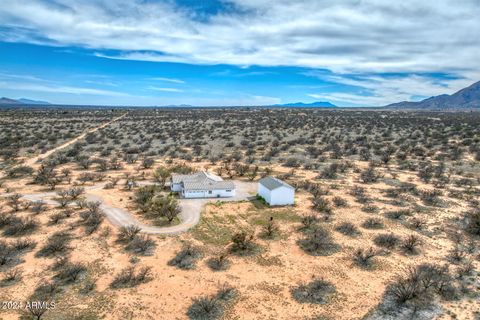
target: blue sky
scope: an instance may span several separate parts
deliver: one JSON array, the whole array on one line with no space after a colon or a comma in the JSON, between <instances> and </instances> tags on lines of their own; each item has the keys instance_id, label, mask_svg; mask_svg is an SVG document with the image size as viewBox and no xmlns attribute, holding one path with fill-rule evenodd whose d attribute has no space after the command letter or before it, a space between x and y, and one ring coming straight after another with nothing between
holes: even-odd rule
<instances>
[{"instance_id":1,"label":"blue sky","mask_svg":"<svg viewBox=\"0 0 480 320\"><path fill-rule=\"evenodd\" d=\"M0 8L0 96L45 100L53 103L119 105L155 105L188 104L204 106L261 105L294 102L328 101L341 106L377 106L405 100L417 100L433 95L454 92L480 79L480 3L474 0L464 0L452 5L450 1L419 1L408 0L393 4L378 0L354 1L307 0L303 1L265 0L199 1L107 0L5 0Z\"/></svg>"}]
</instances>

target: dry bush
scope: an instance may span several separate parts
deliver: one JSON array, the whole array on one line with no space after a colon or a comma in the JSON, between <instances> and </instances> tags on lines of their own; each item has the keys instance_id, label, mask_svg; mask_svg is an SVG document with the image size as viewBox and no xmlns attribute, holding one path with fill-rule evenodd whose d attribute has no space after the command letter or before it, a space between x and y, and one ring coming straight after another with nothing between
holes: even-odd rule
<instances>
[{"instance_id":1,"label":"dry bush","mask_svg":"<svg viewBox=\"0 0 480 320\"><path fill-rule=\"evenodd\" d=\"M375 237L374 239L374 243L378 246L383 247L388 249L392 249L396 247L400 240L397 236L392 233L388 234L381 234Z\"/></svg>"},{"instance_id":2,"label":"dry bush","mask_svg":"<svg viewBox=\"0 0 480 320\"><path fill-rule=\"evenodd\" d=\"M317 279L310 282L311 283L302 284L290 290L293 297L297 302L301 303L326 304L332 296L336 291L335 286L331 283L322 279Z\"/></svg>"},{"instance_id":3,"label":"dry bush","mask_svg":"<svg viewBox=\"0 0 480 320\"><path fill-rule=\"evenodd\" d=\"M151 267L144 267L138 268L134 266L131 266L124 269L115 277L110 285L110 287L117 289L118 288L125 288L134 287L142 283L146 283L152 279Z\"/></svg>"},{"instance_id":4,"label":"dry bush","mask_svg":"<svg viewBox=\"0 0 480 320\"><path fill-rule=\"evenodd\" d=\"M305 238L298 241L299 246L307 253L316 256L325 256L333 254L339 250L339 245L334 242L330 232L326 229L320 226L316 226L313 231L306 234Z\"/></svg>"},{"instance_id":5,"label":"dry bush","mask_svg":"<svg viewBox=\"0 0 480 320\"><path fill-rule=\"evenodd\" d=\"M202 253L200 249L196 247L189 243L186 243L181 250L177 253L175 257L168 262L168 265L175 266L180 269L186 269L184 270L195 269L197 260L202 257Z\"/></svg>"},{"instance_id":6,"label":"dry bush","mask_svg":"<svg viewBox=\"0 0 480 320\"><path fill-rule=\"evenodd\" d=\"M363 268L371 268L373 265L373 259L378 253L374 248L370 247L370 248L365 250L361 248L357 249L354 253L353 260L357 265Z\"/></svg>"}]
</instances>

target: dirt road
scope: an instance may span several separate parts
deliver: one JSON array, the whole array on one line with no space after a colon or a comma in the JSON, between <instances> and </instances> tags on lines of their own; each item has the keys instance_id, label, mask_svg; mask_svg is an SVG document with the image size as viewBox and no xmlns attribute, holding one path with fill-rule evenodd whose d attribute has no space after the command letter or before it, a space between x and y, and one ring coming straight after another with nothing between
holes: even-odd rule
<instances>
[{"instance_id":1,"label":"dirt road","mask_svg":"<svg viewBox=\"0 0 480 320\"><path fill-rule=\"evenodd\" d=\"M101 129L111 124L116 121L120 120L128 114L128 112L125 112L124 114L116 118L112 119L112 120L92 129L86 131L80 135L72 139L61 145L49 150L46 152L37 156L27 159L24 163L24 165L28 166L32 166L40 160L41 160L46 158L55 152L65 148L84 138L87 134L92 133Z\"/></svg>"}]
</instances>

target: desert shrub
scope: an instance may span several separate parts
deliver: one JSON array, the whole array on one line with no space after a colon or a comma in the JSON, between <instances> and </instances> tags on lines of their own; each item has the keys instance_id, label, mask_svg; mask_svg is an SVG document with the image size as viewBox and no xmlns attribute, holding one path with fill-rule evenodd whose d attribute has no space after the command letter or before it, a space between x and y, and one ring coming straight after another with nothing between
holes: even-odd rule
<instances>
[{"instance_id":1,"label":"desert shrub","mask_svg":"<svg viewBox=\"0 0 480 320\"><path fill-rule=\"evenodd\" d=\"M479 236L480 234L480 208L479 210L478 208L471 211L466 214L466 231L471 234Z\"/></svg>"},{"instance_id":2,"label":"desert shrub","mask_svg":"<svg viewBox=\"0 0 480 320\"><path fill-rule=\"evenodd\" d=\"M80 213L80 217L83 225L85 226L85 230L86 234L91 234L96 231L104 219L104 213L98 209L92 210L89 209L88 211L84 211Z\"/></svg>"},{"instance_id":3,"label":"desert shrub","mask_svg":"<svg viewBox=\"0 0 480 320\"><path fill-rule=\"evenodd\" d=\"M21 238L23 239L18 239L14 242L12 246L13 246L14 250L19 251L31 250L31 249L35 248L37 243L33 240L28 238Z\"/></svg>"},{"instance_id":4,"label":"desert shrub","mask_svg":"<svg viewBox=\"0 0 480 320\"><path fill-rule=\"evenodd\" d=\"M366 189L363 187L355 185L351 190L350 194L355 197L356 201L363 204L370 202L371 202L371 199L367 196Z\"/></svg>"},{"instance_id":5,"label":"desert shrub","mask_svg":"<svg viewBox=\"0 0 480 320\"><path fill-rule=\"evenodd\" d=\"M297 302L302 303L323 304L327 303L332 296L336 291L335 286L331 283L322 279L318 279L306 284L301 284L290 291L293 297Z\"/></svg>"},{"instance_id":6,"label":"desert shrub","mask_svg":"<svg viewBox=\"0 0 480 320\"><path fill-rule=\"evenodd\" d=\"M127 243L133 240L137 234L141 231L141 228L135 225L127 225L129 226L124 226L120 227L117 240L118 242Z\"/></svg>"},{"instance_id":7,"label":"desert shrub","mask_svg":"<svg viewBox=\"0 0 480 320\"><path fill-rule=\"evenodd\" d=\"M330 232L326 229L318 225L312 232L306 234L305 238L298 241L299 246L307 253L316 256L324 256L332 254L338 250L339 246L334 242Z\"/></svg>"},{"instance_id":8,"label":"desert shrub","mask_svg":"<svg viewBox=\"0 0 480 320\"><path fill-rule=\"evenodd\" d=\"M228 259L228 255L227 252L222 252L218 253L214 256L209 259L208 258L207 264L212 270L217 271L222 271L226 270L230 267L231 263L232 262Z\"/></svg>"},{"instance_id":9,"label":"desert shrub","mask_svg":"<svg viewBox=\"0 0 480 320\"><path fill-rule=\"evenodd\" d=\"M378 180L381 176L374 167L370 166L368 168L362 172L361 172L360 176L360 180L364 183L374 183L378 181Z\"/></svg>"},{"instance_id":10,"label":"desert shrub","mask_svg":"<svg viewBox=\"0 0 480 320\"><path fill-rule=\"evenodd\" d=\"M86 268L83 264L79 263L66 263L55 276L56 279L66 284L76 282L79 278L81 275L85 273L87 269Z\"/></svg>"},{"instance_id":11,"label":"desert shrub","mask_svg":"<svg viewBox=\"0 0 480 320\"><path fill-rule=\"evenodd\" d=\"M343 198L338 196L334 196L332 200L335 206L338 207L348 207L348 202Z\"/></svg>"},{"instance_id":12,"label":"desert shrub","mask_svg":"<svg viewBox=\"0 0 480 320\"><path fill-rule=\"evenodd\" d=\"M441 204L441 200L439 197L442 193L438 190L420 190L419 193L420 198L424 203L424 204L432 206L440 206Z\"/></svg>"},{"instance_id":13,"label":"desert shrub","mask_svg":"<svg viewBox=\"0 0 480 320\"><path fill-rule=\"evenodd\" d=\"M13 215L5 212L0 212L0 228L2 228L10 224L11 220L12 222Z\"/></svg>"},{"instance_id":14,"label":"desert shrub","mask_svg":"<svg viewBox=\"0 0 480 320\"><path fill-rule=\"evenodd\" d=\"M0 239L0 266L4 266L10 264L14 259L16 255L15 251L13 249L7 242Z\"/></svg>"},{"instance_id":15,"label":"desert shrub","mask_svg":"<svg viewBox=\"0 0 480 320\"><path fill-rule=\"evenodd\" d=\"M188 243L184 244L183 248L177 253L175 257L168 262L168 265L175 266L180 269L186 269L184 270L195 269L197 260L201 258L202 254L199 248L198 248Z\"/></svg>"},{"instance_id":16,"label":"desert shrub","mask_svg":"<svg viewBox=\"0 0 480 320\"><path fill-rule=\"evenodd\" d=\"M192 304L189 308L187 312L189 319L196 320L210 320L220 319L223 314L223 309L221 303L214 297L201 297L194 300Z\"/></svg>"},{"instance_id":17,"label":"desert shrub","mask_svg":"<svg viewBox=\"0 0 480 320\"><path fill-rule=\"evenodd\" d=\"M374 248L370 247L369 249L364 249L360 248L358 249L354 252L353 259L354 263L361 267L366 268L370 268L373 264L373 258L378 254L376 250Z\"/></svg>"},{"instance_id":18,"label":"desert shrub","mask_svg":"<svg viewBox=\"0 0 480 320\"><path fill-rule=\"evenodd\" d=\"M135 235L133 239L129 242L126 248L128 250L133 252L137 254L146 255L150 255L153 250L155 249L156 245L155 241L150 237L146 235Z\"/></svg>"},{"instance_id":19,"label":"desert shrub","mask_svg":"<svg viewBox=\"0 0 480 320\"><path fill-rule=\"evenodd\" d=\"M46 244L34 255L37 257L50 257L54 256L63 255L69 251L70 247L68 245L70 239L71 241L71 234L61 231L54 234L48 238Z\"/></svg>"},{"instance_id":20,"label":"desert shrub","mask_svg":"<svg viewBox=\"0 0 480 320\"><path fill-rule=\"evenodd\" d=\"M233 287L227 284L222 284L224 285L221 285L217 292L216 296L216 300L217 299L225 303L228 302L232 301L237 295L237 290Z\"/></svg>"},{"instance_id":21,"label":"desert shrub","mask_svg":"<svg viewBox=\"0 0 480 320\"><path fill-rule=\"evenodd\" d=\"M34 201L31 205L31 211L35 214L39 214L46 210L46 205L44 201L40 200L38 201Z\"/></svg>"},{"instance_id":22,"label":"desert shrub","mask_svg":"<svg viewBox=\"0 0 480 320\"><path fill-rule=\"evenodd\" d=\"M301 231L311 231L319 222L320 221L317 215L307 215L303 217L302 216L301 224L302 222L302 226L300 228Z\"/></svg>"},{"instance_id":23,"label":"desert shrub","mask_svg":"<svg viewBox=\"0 0 480 320\"><path fill-rule=\"evenodd\" d=\"M71 199L67 190L60 190L62 191L57 191L57 196L55 199L63 209L65 207L71 202Z\"/></svg>"},{"instance_id":24,"label":"desert shrub","mask_svg":"<svg viewBox=\"0 0 480 320\"><path fill-rule=\"evenodd\" d=\"M61 212L57 213L55 213L51 215L50 214L49 220L49 224L51 225L55 225L62 221L62 220L66 218L65 214Z\"/></svg>"},{"instance_id":25,"label":"desert shrub","mask_svg":"<svg viewBox=\"0 0 480 320\"><path fill-rule=\"evenodd\" d=\"M29 301L41 301L42 303L37 304L28 309L29 314L35 319L37 320L41 319L48 310L54 306L54 302L56 297L61 291L58 283L54 282L48 282L42 281L42 283L36 287L33 294L29 297Z\"/></svg>"},{"instance_id":26,"label":"desert shrub","mask_svg":"<svg viewBox=\"0 0 480 320\"><path fill-rule=\"evenodd\" d=\"M458 264L462 263L465 259L466 257L466 253L459 245L455 245L455 247L451 250L450 251L447 258L449 259L447 260L454 264Z\"/></svg>"},{"instance_id":27,"label":"desert shrub","mask_svg":"<svg viewBox=\"0 0 480 320\"><path fill-rule=\"evenodd\" d=\"M258 250L258 246L254 241L254 237L253 233L251 233L244 231L236 233L231 237L232 244L230 248L231 252L238 255L249 255L254 253Z\"/></svg>"},{"instance_id":28,"label":"desert shrub","mask_svg":"<svg viewBox=\"0 0 480 320\"><path fill-rule=\"evenodd\" d=\"M85 207L88 211L90 213L95 213L99 212L101 204L101 202L99 201L87 201L85 205Z\"/></svg>"},{"instance_id":29,"label":"desert shrub","mask_svg":"<svg viewBox=\"0 0 480 320\"><path fill-rule=\"evenodd\" d=\"M273 221L273 216L271 219L267 221L267 222L263 227L260 236L265 239L273 239L279 235L279 227L275 221Z\"/></svg>"},{"instance_id":30,"label":"desert shrub","mask_svg":"<svg viewBox=\"0 0 480 320\"><path fill-rule=\"evenodd\" d=\"M66 190L68 195L69 196L71 200L77 200L85 191L85 189L83 187L75 186L71 188Z\"/></svg>"},{"instance_id":31,"label":"desert shrub","mask_svg":"<svg viewBox=\"0 0 480 320\"><path fill-rule=\"evenodd\" d=\"M11 285L16 282L20 281L22 277L23 271L21 268L17 267L6 271L3 278L0 282L0 287Z\"/></svg>"},{"instance_id":32,"label":"desert shrub","mask_svg":"<svg viewBox=\"0 0 480 320\"><path fill-rule=\"evenodd\" d=\"M420 218L414 217L409 220L409 226L413 229L417 230L421 230L425 227L426 223L426 221Z\"/></svg>"},{"instance_id":33,"label":"desert shrub","mask_svg":"<svg viewBox=\"0 0 480 320\"><path fill-rule=\"evenodd\" d=\"M149 210L151 201L155 195L157 188L156 186L152 185L150 186L145 186L141 187L136 190L135 190L133 199L139 210L143 212L147 212Z\"/></svg>"},{"instance_id":34,"label":"desert shrub","mask_svg":"<svg viewBox=\"0 0 480 320\"><path fill-rule=\"evenodd\" d=\"M355 236L359 234L360 234L360 232L357 227L353 224L349 222L343 222L336 227L335 230L345 235L350 236Z\"/></svg>"},{"instance_id":35,"label":"desert shrub","mask_svg":"<svg viewBox=\"0 0 480 320\"><path fill-rule=\"evenodd\" d=\"M332 163L327 167L323 169L320 173L319 178L324 179L337 179L338 177L339 168L339 164L335 163Z\"/></svg>"},{"instance_id":36,"label":"desert shrub","mask_svg":"<svg viewBox=\"0 0 480 320\"><path fill-rule=\"evenodd\" d=\"M3 232L4 236L20 236L30 234L35 231L38 227L38 222L30 217L21 218L17 217L12 217L9 222L9 223L5 228Z\"/></svg>"},{"instance_id":37,"label":"desert shrub","mask_svg":"<svg viewBox=\"0 0 480 320\"><path fill-rule=\"evenodd\" d=\"M6 197L7 203L7 205L11 207L15 212L19 211L21 207L21 202L20 200L22 196L21 194L16 193Z\"/></svg>"},{"instance_id":38,"label":"desert shrub","mask_svg":"<svg viewBox=\"0 0 480 320\"><path fill-rule=\"evenodd\" d=\"M409 216L412 214L410 210L406 209L402 210L393 210L385 212L385 216L393 220L397 220L404 219L405 216Z\"/></svg>"},{"instance_id":39,"label":"desert shrub","mask_svg":"<svg viewBox=\"0 0 480 320\"><path fill-rule=\"evenodd\" d=\"M431 304L435 293L440 295L444 298L450 299L456 296L455 289L451 282L452 279L446 267L441 267L429 264L423 264L416 267L412 267L406 270L405 274L397 276L393 283L387 286L384 296L384 300L392 300L394 309L400 306L408 306L418 310L423 308Z\"/></svg>"},{"instance_id":40,"label":"desert shrub","mask_svg":"<svg viewBox=\"0 0 480 320\"><path fill-rule=\"evenodd\" d=\"M227 285L223 285L218 291L216 295L209 297L209 296L193 299L193 303L192 303L187 312L189 319L196 320L210 320L221 319L229 303L237 296L237 292L234 288Z\"/></svg>"},{"instance_id":41,"label":"desert shrub","mask_svg":"<svg viewBox=\"0 0 480 320\"><path fill-rule=\"evenodd\" d=\"M321 196L317 196L312 200L313 208L317 211L323 213L330 214L332 211L331 205L330 201L326 198Z\"/></svg>"},{"instance_id":42,"label":"desert shrub","mask_svg":"<svg viewBox=\"0 0 480 320\"><path fill-rule=\"evenodd\" d=\"M151 267L142 267L137 270L137 267L131 266L124 269L115 277L109 287L116 288L121 288L134 287L142 283L150 281L152 277L151 272Z\"/></svg>"},{"instance_id":43,"label":"desert shrub","mask_svg":"<svg viewBox=\"0 0 480 320\"><path fill-rule=\"evenodd\" d=\"M34 171L31 167L23 165L19 165L7 171L7 176L10 178L17 178L21 177L30 176L32 175Z\"/></svg>"},{"instance_id":44,"label":"desert shrub","mask_svg":"<svg viewBox=\"0 0 480 320\"><path fill-rule=\"evenodd\" d=\"M374 243L378 246L383 247L388 249L392 249L396 247L400 240L397 236L391 233L389 234L381 234L375 237L374 239Z\"/></svg>"},{"instance_id":45,"label":"desert shrub","mask_svg":"<svg viewBox=\"0 0 480 320\"><path fill-rule=\"evenodd\" d=\"M83 295L86 295L90 293L96 288L96 284L95 281L91 280L86 280L83 286L80 288L79 293Z\"/></svg>"},{"instance_id":46,"label":"desert shrub","mask_svg":"<svg viewBox=\"0 0 480 320\"><path fill-rule=\"evenodd\" d=\"M361 210L364 212L369 213L378 213L380 210L381 209L377 206L369 204L362 206Z\"/></svg>"},{"instance_id":47,"label":"desert shrub","mask_svg":"<svg viewBox=\"0 0 480 320\"><path fill-rule=\"evenodd\" d=\"M405 253L412 254L416 254L418 250L418 248L421 244L421 241L419 237L415 235L410 235L403 240L401 244L401 247Z\"/></svg>"}]
</instances>

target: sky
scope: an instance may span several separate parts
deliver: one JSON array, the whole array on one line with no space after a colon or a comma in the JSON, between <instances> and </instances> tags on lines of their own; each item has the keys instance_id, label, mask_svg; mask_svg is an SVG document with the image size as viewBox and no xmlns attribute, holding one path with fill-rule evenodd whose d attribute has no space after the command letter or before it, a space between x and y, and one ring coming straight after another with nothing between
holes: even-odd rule
<instances>
[{"instance_id":1,"label":"sky","mask_svg":"<svg viewBox=\"0 0 480 320\"><path fill-rule=\"evenodd\" d=\"M416 101L438 94L449 94L480 80L480 0L407 0L397 1L373 0L84 0L2 0L0 7L0 96L41 100L59 104L154 106L181 104L201 106L218 106L267 105L296 102L328 101L339 106L379 106L401 101Z\"/></svg>"}]
</instances>

